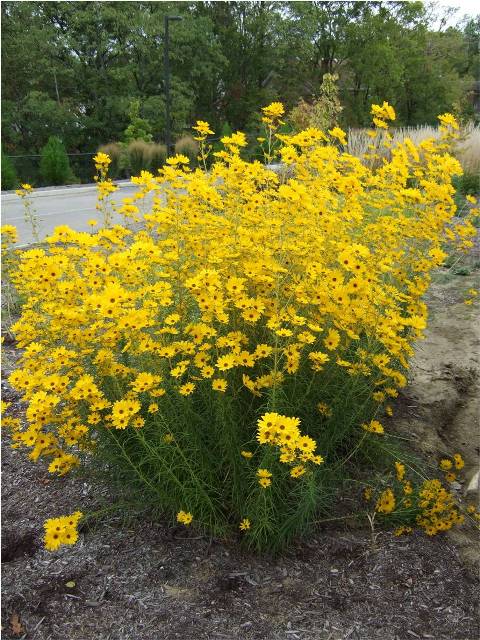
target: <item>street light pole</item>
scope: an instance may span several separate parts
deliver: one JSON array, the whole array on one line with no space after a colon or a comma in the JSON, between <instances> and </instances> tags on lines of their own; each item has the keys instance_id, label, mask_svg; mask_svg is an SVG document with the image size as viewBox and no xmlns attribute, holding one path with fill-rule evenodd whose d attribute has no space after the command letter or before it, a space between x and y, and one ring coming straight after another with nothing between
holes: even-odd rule
<instances>
[{"instance_id":1,"label":"street light pole","mask_svg":"<svg viewBox=\"0 0 480 640\"><path fill-rule=\"evenodd\" d=\"M170 109L171 105L170 98L170 78L169 55L169 21L177 21L183 19L179 16L165 16L164 17L164 71L165 93L165 140L167 152L167 157L173 154L171 135L171 124Z\"/></svg>"}]
</instances>

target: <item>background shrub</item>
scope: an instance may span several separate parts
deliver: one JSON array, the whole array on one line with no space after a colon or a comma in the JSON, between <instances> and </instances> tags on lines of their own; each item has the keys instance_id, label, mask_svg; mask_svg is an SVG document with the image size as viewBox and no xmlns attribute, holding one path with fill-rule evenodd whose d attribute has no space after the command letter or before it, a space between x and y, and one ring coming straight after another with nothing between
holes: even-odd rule
<instances>
[{"instance_id":1,"label":"background shrub","mask_svg":"<svg viewBox=\"0 0 480 640\"><path fill-rule=\"evenodd\" d=\"M17 186L18 180L15 169L10 159L4 154L2 149L1 156L1 188L5 190L9 190L13 189Z\"/></svg>"},{"instance_id":2,"label":"background shrub","mask_svg":"<svg viewBox=\"0 0 480 640\"><path fill-rule=\"evenodd\" d=\"M51 136L41 152L40 168L40 172L47 185L62 185L73 181L74 177L70 167L68 156L64 145L60 138L56 136Z\"/></svg>"},{"instance_id":3,"label":"background shrub","mask_svg":"<svg viewBox=\"0 0 480 640\"><path fill-rule=\"evenodd\" d=\"M314 96L313 100L310 104L302 98L289 114L288 119L295 131L300 131L312 127L316 127L324 131L328 130L337 124L343 108L340 104L338 83L339 75L330 73L324 75L318 96Z\"/></svg>"},{"instance_id":4,"label":"background shrub","mask_svg":"<svg viewBox=\"0 0 480 640\"><path fill-rule=\"evenodd\" d=\"M128 176L139 174L142 170L149 170L151 157L150 147L151 145L143 140L137 139L139 140L134 140L124 147L124 152L122 157L123 165L127 172Z\"/></svg>"},{"instance_id":5,"label":"background shrub","mask_svg":"<svg viewBox=\"0 0 480 640\"><path fill-rule=\"evenodd\" d=\"M167 156L167 150L166 145L158 143L151 143L149 151L149 168L151 172L155 175L158 173L158 169L162 167L165 163Z\"/></svg>"},{"instance_id":6,"label":"background shrub","mask_svg":"<svg viewBox=\"0 0 480 640\"><path fill-rule=\"evenodd\" d=\"M109 166L109 174L112 179L117 179L123 177L121 162L121 158L123 150L121 145L116 142L112 142L106 144L99 147L98 152L107 154L111 158L111 163Z\"/></svg>"},{"instance_id":7,"label":"background shrub","mask_svg":"<svg viewBox=\"0 0 480 640\"><path fill-rule=\"evenodd\" d=\"M196 166L199 149L197 141L195 141L191 135L184 135L176 141L175 146L175 154L181 154L187 156L190 160L190 167Z\"/></svg>"},{"instance_id":8,"label":"background shrub","mask_svg":"<svg viewBox=\"0 0 480 640\"><path fill-rule=\"evenodd\" d=\"M140 100L136 99L130 103L129 113L128 113L130 122L128 127L124 132L124 140L128 143L138 140L142 140L146 142L151 142L152 140L151 126L148 120L140 117Z\"/></svg>"},{"instance_id":9,"label":"background shrub","mask_svg":"<svg viewBox=\"0 0 480 640\"><path fill-rule=\"evenodd\" d=\"M458 192L463 196L470 195L474 196L480 194L480 177L478 173L471 173L466 170L462 176L456 176L453 183Z\"/></svg>"},{"instance_id":10,"label":"background shrub","mask_svg":"<svg viewBox=\"0 0 480 640\"><path fill-rule=\"evenodd\" d=\"M219 141L223 137L227 137L231 136L233 132L231 127L229 123L225 121L222 125L218 132L217 131L218 140L215 140L213 144L213 151L216 152L223 150L223 144Z\"/></svg>"}]
</instances>

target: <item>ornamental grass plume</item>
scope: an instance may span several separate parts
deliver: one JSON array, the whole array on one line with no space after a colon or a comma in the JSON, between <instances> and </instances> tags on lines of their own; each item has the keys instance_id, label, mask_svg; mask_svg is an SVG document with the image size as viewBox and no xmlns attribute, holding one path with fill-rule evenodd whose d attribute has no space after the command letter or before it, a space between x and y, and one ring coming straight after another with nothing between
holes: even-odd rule
<instances>
[{"instance_id":1,"label":"ornamental grass plume","mask_svg":"<svg viewBox=\"0 0 480 640\"><path fill-rule=\"evenodd\" d=\"M453 227L455 208L451 178L462 170L448 151L456 132L452 121L443 120L441 138L415 144L407 139L391 149L391 159L377 167L340 150L345 135L337 128L328 133L313 127L290 136L277 133L284 106L277 102L264 109L264 158L279 158L291 167L290 178L283 180L262 163L242 160L246 137L238 131L226 137L209 171L189 168L189 159L180 154L170 159L155 175L144 170L134 180L140 191L116 210L125 216L126 224L112 226L109 205L115 187L108 178L108 156L96 155L100 206L104 213L104 227L86 234L60 225L42 246L23 251L11 277L25 301L21 317L12 327L23 355L9 380L27 402L26 423L10 422L14 447L27 449L32 460L46 459L52 474L62 475L92 459L100 461L112 476L118 476L139 503L147 501L163 515L216 535L241 535L242 542L257 549L279 549L310 526L320 511L335 510L334 489L347 474L352 454L382 446L388 436L380 420L392 410L388 403L405 384L414 342L422 338L428 312L422 298L429 286L431 271L443 262L449 243L468 250L475 231L469 215ZM201 165L207 166L210 125L200 120L195 127ZM395 114L387 103L372 109L376 124L383 131ZM388 493L379 502L384 514L396 507ZM430 487L424 500L438 500L437 488ZM135 231L127 223L133 218L141 224ZM144 214L138 205L148 197Z\"/></svg>"},{"instance_id":2,"label":"ornamental grass plume","mask_svg":"<svg viewBox=\"0 0 480 640\"><path fill-rule=\"evenodd\" d=\"M452 154L458 159L465 174L476 176L478 188L478 175L480 171L480 126L468 122L462 129L452 149ZM347 151L354 156L362 158L374 148L377 155L376 163L380 165L384 158L391 159L390 148L383 144L390 132L384 130L377 133L373 144L370 129L349 129L348 134L348 142ZM417 126L396 127L391 133L393 146L403 143L405 139L411 140L416 147L426 140L432 139L439 140L442 134L438 127L425 125Z\"/></svg>"},{"instance_id":3,"label":"ornamental grass plume","mask_svg":"<svg viewBox=\"0 0 480 640\"><path fill-rule=\"evenodd\" d=\"M199 149L197 141L193 137L189 135L184 135L178 139L175 143L175 153L181 155L187 156L189 160L189 166L193 167L196 165Z\"/></svg>"}]
</instances>

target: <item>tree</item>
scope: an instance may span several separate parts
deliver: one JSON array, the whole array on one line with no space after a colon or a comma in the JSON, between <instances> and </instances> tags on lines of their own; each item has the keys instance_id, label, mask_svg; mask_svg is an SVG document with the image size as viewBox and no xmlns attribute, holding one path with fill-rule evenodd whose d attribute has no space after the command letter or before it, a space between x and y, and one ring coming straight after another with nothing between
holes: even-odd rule
<instances>
[{"instance_id":1,"label":"tree","mask_svg":"<svg viewBox=\"0 0 480 640\"><path fill-rule=\"evenodd\" d=\"M421 38L411 42L411 37L404 40L405 45L402 54L404 62L404 81L401 92L404 122L409 125L422 124L437 124L436 116L440 113L455 110L458 116L469 107L465 99L474 79L467 73L462 73L465 63L465 41L461 32L455 29L449 29L444 32L437 33L425 30Z\"/></svg>"},{"instance_id":2,"label":"tree","mask_svg":"<svg viewBox=\"0 0 480 640\"><path fill-rule=\"evenodd\" d=\"M472 100L462 100L462 93L468 96L474 77L478 77L479 63L478 46L479 20L470 20L458 26L437 30L423 3L375 0L368 2L314 0L310 2L237 1L225 2L69 2L59 1L17 2L8 0L2 3L2 108L4 148L7 153L36 154L52 135L59 135L69 151L93 151L106 142L119 141L131 123L129 112L132 100L142 105L137 116L148 122L153 140L164 140L165 112L163 67L164 15L180 15L182 20L172 25L170 53L173 133L177 135L190 128L196 119L208 120L217 131L226 120L234 129L256 128L255 112L272 100L282 100L289 111L301 98L311 103L326 73L339 75L339 98L345 108L341 116L345 125L367 125L371 102L388 100L395 104L400 125L434 121L437 112L457 107L472 115Z\"/></svg>"},{"instance_id":3,"label":"tree","mask_svg":"<svg viewBox=\"0 0 480 640\"><path fill-rule=\"evenodd\" d=\"M216 104L219 115L218 119L222 121L226 120L231 123L234 129L243 129L251 118L251 115L277 95L277 91L269 85L269 81L279 62L277 47L280 34L281 15L279 3L267 1L233 2L208 2L200 4L198 11L209 17L213 25L213 32L227 61L216 95Z\"/></svg>"},{"instance_id":4,"label":"tree","mask_svg":"<svg viewBox=\"0 0 480 640\"><path fill-rule=\"evenodd\" d=\"M73 175L70 166L68 157L65 148L61 139L56 136L51 136L48 141L41 151L40 172L47 185L60 185L65 184L73 179Z\"/></svg>"}]
</instances>

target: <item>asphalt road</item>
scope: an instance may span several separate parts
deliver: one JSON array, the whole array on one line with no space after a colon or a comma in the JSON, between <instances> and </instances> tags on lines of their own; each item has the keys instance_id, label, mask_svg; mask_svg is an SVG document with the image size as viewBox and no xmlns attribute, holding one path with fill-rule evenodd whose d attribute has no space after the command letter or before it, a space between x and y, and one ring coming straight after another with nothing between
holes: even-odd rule
<instances>
[{"instance_id":1,"label":"asphalt road","mask_svg":"<svg viewBox=\"0 0 480 640\"><path fill-rule=\"evenodd\" d=\"M33 208L39 223L40 231L39 236L41 240L46 236L52 233L56 226L67 225L78 231L87 231L91 230L87 220L96 219L101 224L101 215L95 210L96 200L96 186L93 184L81 186L50 188L34 190L30 196L33 202ZM18 246L30 245L34 240L30 224L25 221L24 207L20 197L12 192L1 194L1 225L10 224L16 226L19 239ZM119 188L110 198L117 203L121 203L122 199L130 196L137 192L138 187L127 181L117 183ZM146 212L151 208L152 198L150 193L138 206ZM112 220L113 224L119 223L124 225L125 219L121 216L116 215ZM266 167L277 173L282 169L282 165L273 164Z\"/></svg>"},{"instance_id":2,"label":"asphalt road","mask_svg":"<svg viewBox=\"0 0 480 640\"><path fill-rule=\"evenodd\" d=\"M35 214L39 221L41 239L50 234L57 225L68 225L78 231L87 231L91 229L87 221L96 218L101 225L101 219L95 208L96 202L96 191L95 184L81 187L76 187L40 190L32 192L31 197ZM20 246L29 244L34 241L30 225L25 221L23 204L19 196L10 193L1 195L2 215L2 225L9 224L17 226ZM125 197L130 196L136 192L138 188L130 183L119 183L119 189L110 197L118 203ZM124 218L119 216L114 216L113 223L124 223Z\"/></svg>"}]
</instances>

